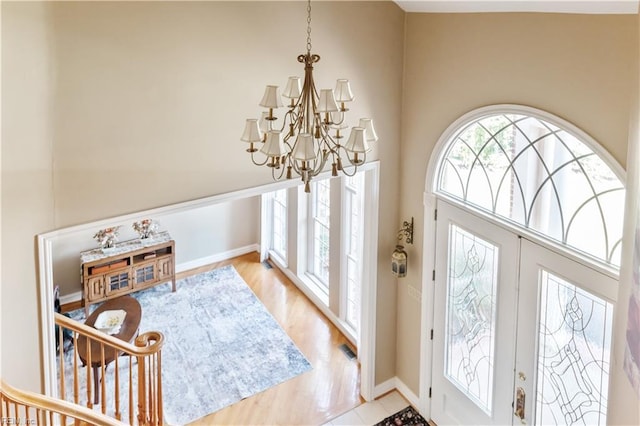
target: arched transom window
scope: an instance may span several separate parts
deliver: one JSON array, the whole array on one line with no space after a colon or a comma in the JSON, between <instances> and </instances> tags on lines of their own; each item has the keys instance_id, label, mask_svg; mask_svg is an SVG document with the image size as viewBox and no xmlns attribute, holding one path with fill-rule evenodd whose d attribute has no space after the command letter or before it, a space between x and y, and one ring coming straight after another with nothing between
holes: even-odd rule
<instances>
[{"instance_id":1,"label":"arched transom window","mask_svg":"<svg viewBox=\"0 0 640 426\"><path fill-rule=\"evenodd\" d=\"M608 165L613 163L605 153L599 154L597 144L570 124L542 113L538 114L527 108L526 111L490 112L458 126L449 139L440 162L436 182L436 192L489 212L525 228L617 267L620 262L620 246L622 234L625 188L620 176Z\"/></svg>"}]
</instances>

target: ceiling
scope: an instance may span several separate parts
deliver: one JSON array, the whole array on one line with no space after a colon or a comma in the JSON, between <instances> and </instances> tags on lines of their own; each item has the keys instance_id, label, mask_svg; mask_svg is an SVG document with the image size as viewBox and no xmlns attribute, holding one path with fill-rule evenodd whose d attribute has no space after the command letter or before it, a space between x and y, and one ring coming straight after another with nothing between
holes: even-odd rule
<instances>
[{"instance_id":1,"label":"ceiling","mask_svg":"<svg viewBox=\"0 0 640 426\"><path fill-rule=\"evenodd\" d=\"M566 13L613 14L638 14L640 0L394 0L405 12L442 13L502 12L533 12Z\"/></svg>"}]
</instances>

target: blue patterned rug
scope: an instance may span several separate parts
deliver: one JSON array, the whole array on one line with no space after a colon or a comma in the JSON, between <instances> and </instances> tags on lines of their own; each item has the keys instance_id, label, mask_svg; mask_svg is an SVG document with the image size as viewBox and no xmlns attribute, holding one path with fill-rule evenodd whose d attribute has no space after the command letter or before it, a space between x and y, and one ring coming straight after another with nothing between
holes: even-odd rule
<instances>
[{"instance_id":1,"label":"blue patterned rug","mask_svg":"<svg viewBox=\"0 0 640 426\"><path fill-rule=\"evenodd\" d=\"M140 332L155 330L164 333L165 341L162 354L164 406L165 422L174 425L188 423L292 378L311 369L311 365L231 265L216 270L179 280L176 293L171 292L170 283L132 294L142 305ZM84 309L71 312L72 319L84 321Z\"/></svg>"}]
</instances>

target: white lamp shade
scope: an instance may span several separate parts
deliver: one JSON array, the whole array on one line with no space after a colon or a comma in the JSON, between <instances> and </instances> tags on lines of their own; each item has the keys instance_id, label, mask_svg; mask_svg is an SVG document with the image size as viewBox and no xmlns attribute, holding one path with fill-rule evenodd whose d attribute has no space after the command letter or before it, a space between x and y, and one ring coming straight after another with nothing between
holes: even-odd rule
<instances>
[{"instance_id":1,"label":"white lamp shade","mask_svg":"<svg viewBox=\"0 0 640 426\"><path fill-rule=\"evenodd\" d=\"M337 102L348 102L353 101L354 97L350 87L349 80L345 79L338 79L337 82L335 92L335 98Z\"/></svg>"},{"instance_id":2,"label":"white lamp shade","mask_svg":"<svg viewBox=\"0 0 640 426\"><path fill-rule=\"evenodd\" d=\"M353 127L351 133L347 142L345 146L345 149L351 152L358 153L364 153L369 151L369 147L366 139L365 130L363 127Z\"/></svg>"},{"instance_id":3,"label":"white lamp shade","mask_svg":"<svg viewBox=\"0 0 640 426\"><path fill-rule=\"evenodd\" d=\"M317 112L326 113L337 111L339 110L334 95L333 90L329 89L321 89L317 110Z\"/></svg>"},{"instance_id":4,"label":"white lamp shade","mask_svg":"<svg viewBox=\"0 0 640 426\"><path fill-rule=\"evenodd\" d=\"M331 126L332 128L341 129L347 128L348 126L344 121L344 113L340 111L336 111L330 113L332 123Z\"/></svg>"},{"instance_id":5,"label":"white lamp shade","mask_svg":"<svg viewBox=\"0 0 640 426\"><path fill-rule=\"evenodd\" d=\"M294 149L292 154L294 159L304 161L308 161L316 159L316 154L312 135L308 133L300 133L297 137Z\"/></svg>"},{"instance_id":6,"label":"white lamp shade","mask_svg":"<svg viewBox=\"0 0 640 426\"><path fill-rule=\"evenodd\" d=\"M365 128L365 130L366 138L367 142L375 142L379 139L376 133L374 128L372 119L370 118L361 118L359 122L359 127L361 127Z\"/></svg>"},{"instance_id":7,"label":"white lamp shade","mask_svg":"<svg viewBox=\"0 0 640 426\"><path fill-rule=\"evenodd\" d=\"M284 151L284 147L280 131L276 130L271 130L267 133L267 137L264 145L260 151L269 157L279 157L283 155Z\"/></svg>"},{"instance_id":8,"label":"white lamp shade","mask_svg":"<svg viewBox=\"0 0 640 426\"><path fill-rule=\"evenodd\" d=\"M246 122L244 132L241 138L242 141L250 143L254 142L258 142L262 141L263 136L261 131L258 125L258 119L247 119Z\"/></svg>"},{"instance_id":9,"label":"white lamp shade","mask_svg":"<svg viewBox=\"0 0 640 426\"><path fill-rule=\"evenodd\" d=\"M280 95L278 86L268 85L265 90L263 97L259 105L263 107L276 109L283 106Z\"/></svg>"},{"instance_id":10,"label":"white lamp shade","mask_svg":"<svg viewBox=\"0 0 640 426\"><path fill-rule=\"evenodd\" d=\"M297 99L301 94L301 83L299 77L291 76L293 77L289 77L288 81L283 93L283 96L292 99Z\"/></svg>"},{"instance_id":11,"label":"white lamp shade","mask_svg":"<svg viewBox=\"0 0 640 426\"><path fill-rule=\"evenodd\" d=\"M265 111L263 111L259 122L259 127L262 133L264 134L268 132L270 130L272 130L271 124L272 122L271 121L266 119L269 115L269 113Z\"/></svg>"}]
</instances>

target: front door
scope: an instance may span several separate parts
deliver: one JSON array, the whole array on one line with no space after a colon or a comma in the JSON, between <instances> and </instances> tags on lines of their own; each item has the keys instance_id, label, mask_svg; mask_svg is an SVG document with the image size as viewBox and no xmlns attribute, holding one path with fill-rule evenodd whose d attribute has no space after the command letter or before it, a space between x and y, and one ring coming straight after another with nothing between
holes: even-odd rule
<instances>
[{"instance_id":1,"label":"front door","mask_svg":"<svg viewBox=\"0 0 640 426\"><path fill-rule=\"evenodd\" d=\"M445 202L438 201L432 398L432 418L438 424L488 425L493 424L605 424L612 311L618 283L612 278L519 236L513 232Z\"/></svg>"}]
</instances>

